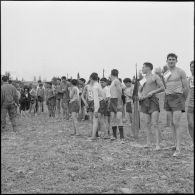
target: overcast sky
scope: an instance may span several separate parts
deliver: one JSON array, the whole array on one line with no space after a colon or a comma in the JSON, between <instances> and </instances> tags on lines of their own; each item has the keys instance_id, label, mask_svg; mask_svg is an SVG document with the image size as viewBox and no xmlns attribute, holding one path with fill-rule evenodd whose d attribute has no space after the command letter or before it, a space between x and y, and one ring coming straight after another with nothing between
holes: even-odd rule
<instances>
[{"instance_id":1,"label":"overcast sky","mask_svg":"<svg viewBox=\"0 0 195 195\"><path fill-rule=\"evenodd\" d=\"M88 2L61 2L49 1L35 2L1 1L1 67L2 73L9 70L13 76L18 76L19 79L32 80L34 76L40 76L48 80L55 76L69 75L75 78L79 71L81 77L88 78L91 72L98 72L102 77L102 69L105 68L105 76L109 76L111 69L115 68L119 69L119 78L132 77L135 73L135 65L137 62L139 70L145 61L152 62L155 68L166 64L166 55L171 52L178 54L178 66L184 69L189 76L189 62L194 59L194 2L188 2Z\"/></svg>"}]
</instances>

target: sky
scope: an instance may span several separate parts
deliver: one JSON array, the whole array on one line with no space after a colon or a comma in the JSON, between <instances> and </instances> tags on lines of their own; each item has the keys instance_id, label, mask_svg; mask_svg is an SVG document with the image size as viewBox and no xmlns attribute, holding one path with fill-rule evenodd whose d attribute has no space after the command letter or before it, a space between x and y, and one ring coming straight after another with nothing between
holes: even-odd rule
<instances>
[{"instance_id":1,"label":"sky","mask_svg":"<svg viewBox=\"0 0 195 195\"><path fill-rule=\"evenodd\" d=\"M97 72L101 78L104 69L107 78L113 68L119 69L119 78L132 77L135 73L136 63L139 71L144 62L151 62L155 67L163 67L166 63L166 57L168 53L174 53L178 55L178 62L177 66L185 70L187 75L190 75L189 64L194 58L194 2L114 2L92 2L88 1L84 2L50 1L1 1L1 72L9 71L14 78L23 79L29 81L33 80L34 76L49 80L54 76L66 76L76 78L78 71L80 76L88 79L91 72Z\"/></svg>"}]
</instances>

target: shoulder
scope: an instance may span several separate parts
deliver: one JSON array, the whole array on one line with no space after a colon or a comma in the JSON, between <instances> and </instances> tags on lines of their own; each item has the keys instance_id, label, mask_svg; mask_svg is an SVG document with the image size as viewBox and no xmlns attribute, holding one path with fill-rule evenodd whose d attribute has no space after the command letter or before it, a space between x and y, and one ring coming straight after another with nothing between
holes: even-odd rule
<instances>
[{"instance_id":1,"label":"shoulder","mask_svg":"<svg viewBox=\"0 0 195 195\"><path fill-rule=\"evenodd\" d=\"M176 67L176 71L181 75L186 75L185 71L182 69L178 67Z\"/></svg>"}]
</instances>

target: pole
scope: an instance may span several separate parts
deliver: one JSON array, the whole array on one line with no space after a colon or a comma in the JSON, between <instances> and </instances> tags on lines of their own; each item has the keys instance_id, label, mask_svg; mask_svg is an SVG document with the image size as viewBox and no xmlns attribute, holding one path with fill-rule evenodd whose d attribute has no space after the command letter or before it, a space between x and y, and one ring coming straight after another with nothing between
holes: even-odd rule
<instances>
[{"instance_id":1,"label":"pole","mask_svg":"<svg viewBox=\"0 0 195 195\"><path fill-rule=\"evenodd\" d=\"M137 63L136 65L136 75L134 88L133 95L133 105L134 103L133 110L133 116L132 131L134 135L134 138L137 139L138 137L140 126L140 119L139 106L138 91L138 86L139 88L138 84L137 69Z\"/></svg>"}]
</instances>

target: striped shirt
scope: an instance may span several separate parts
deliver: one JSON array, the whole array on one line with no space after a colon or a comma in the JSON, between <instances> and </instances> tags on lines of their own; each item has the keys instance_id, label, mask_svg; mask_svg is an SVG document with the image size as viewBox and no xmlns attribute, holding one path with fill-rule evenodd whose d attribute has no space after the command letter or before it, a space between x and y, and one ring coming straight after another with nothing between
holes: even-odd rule
<instances>
[{"instance_id":1,"label":"striped shirt","mask_svg":"<svg viewBox=\"0 0 195 195\"><path fill-rule=\"evenodd\" d=\"M166 86L165 92L167 95L170 94L180 93L183 94L184 90L183 91L182 79L186 79L186 75L184 71L181 69L177 67L176 67L172 70L170 70L171 74L169 77L170 78L167 78L165 82Z\"/></svg>"},{"instance_id":2,"label":"striped shirt","mask_svg":"<svg viewBox=\"0 0 195 195\"><path fill-rule=\"evenodd\" d=\"M189 99L188 106L190 107L194 107L194 77L195 76L189 78L189 90L190 88L189 95Z\"/></svg>"}]
</instances>

